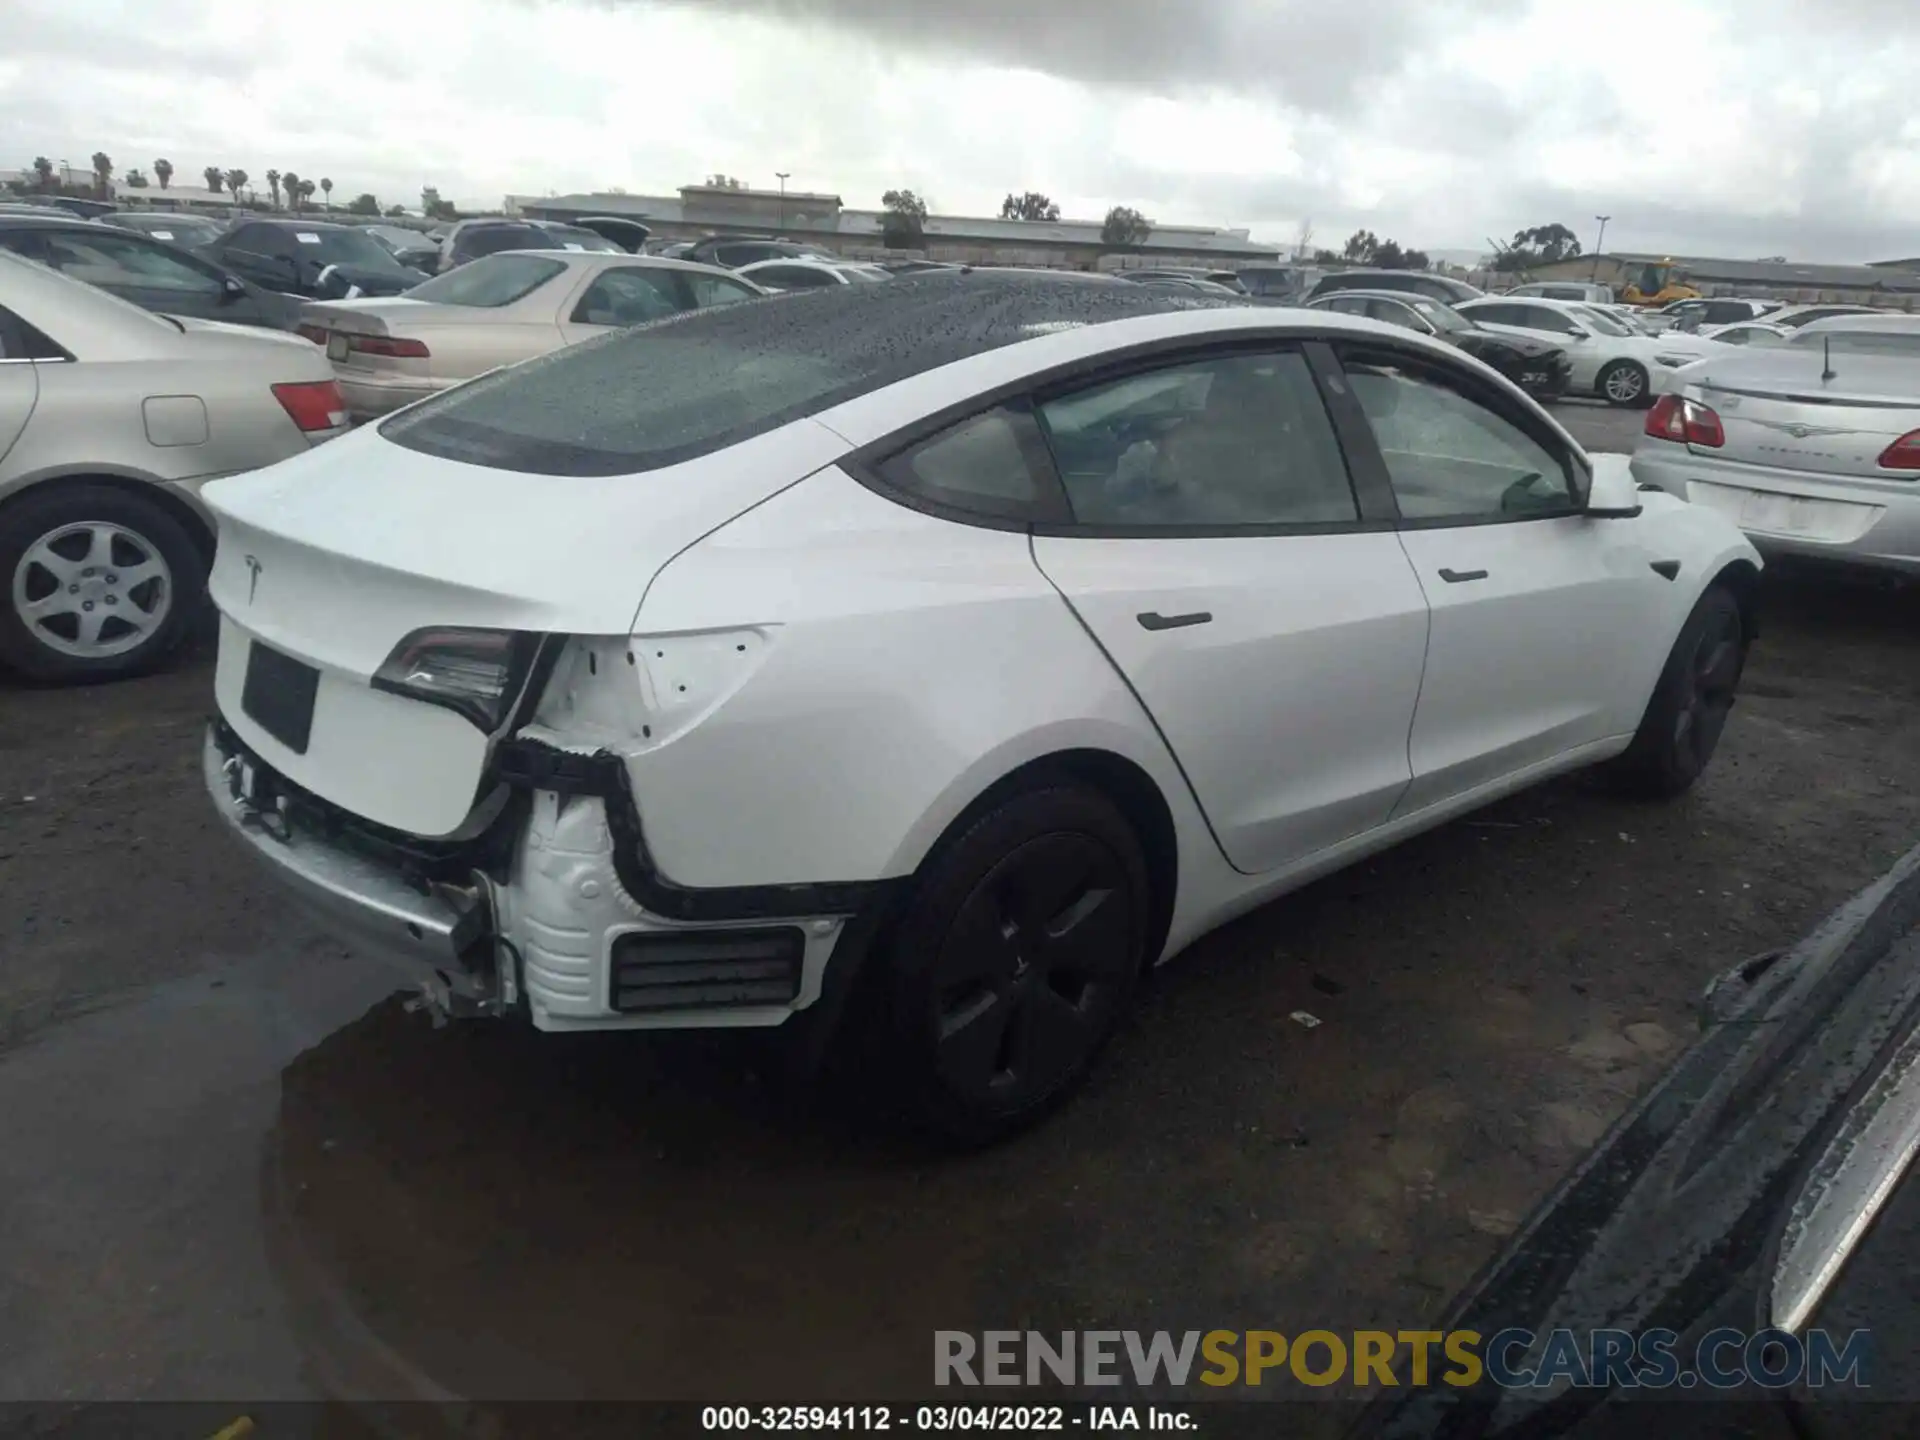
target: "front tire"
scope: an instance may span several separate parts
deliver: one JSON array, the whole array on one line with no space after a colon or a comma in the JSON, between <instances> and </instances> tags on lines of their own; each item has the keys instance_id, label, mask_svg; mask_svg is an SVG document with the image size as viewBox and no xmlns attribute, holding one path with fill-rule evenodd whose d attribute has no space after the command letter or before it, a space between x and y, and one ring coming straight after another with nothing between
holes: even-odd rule
<instances>
[{"instance_id":1,"label":"front tire","mask_svg":"<svg viewBox=\"0 0 1920 1440\"><path fill-rule=\"evenodd\" d=\"M1066 780L1014 794L974 820L923 869L893 936L890 1037L915 1120L953 1142L976 1145L1004 1137L1036 1121L1079 1086L1130 1006L1145 954L1151 885L1139 839L1121 813L1097 791Z\"/></svg>"},{"instance_id":2,"label":"front tire","mask_svg":"<svg viewBox=\"0 0 1920 1440\"><path fill-rule=\"evenodd\" d=\"M198 547L179 521L157 502L116 486L93 483L51 484L27 494L0 511L0 658L31 679L86 683L124 678L157 668L190 633L206 584L206 566Z\"/></svg>"},{"instance_id":3,"label":"front tire","mask_svg":"<svg viewBox=\"0 0 1920 1440\"><path fill-rule=\"evenodd\" d=\"M1749 642L1740 606L1730 590L1715 584L1704 593L1678 636L1629 750L1608 764L1607 775L1619 791L1647 798L1673 798L1690 788L1712 757L1734 701Z\"/></svg>"},{"instance_id":4,"label":"front tire","mask_svg":"<svg viewBox=\"0 0 1920 1440\"><path fill-rule=\"evenodd\" d=\"M1597 377L1596 388L1599 395L1612 405L1623 408L1641 408L1648 403L1650 396L1650 381L1648 371L1636 361L1618 360L1607 366Z\"/></svg>"}]
</instances>

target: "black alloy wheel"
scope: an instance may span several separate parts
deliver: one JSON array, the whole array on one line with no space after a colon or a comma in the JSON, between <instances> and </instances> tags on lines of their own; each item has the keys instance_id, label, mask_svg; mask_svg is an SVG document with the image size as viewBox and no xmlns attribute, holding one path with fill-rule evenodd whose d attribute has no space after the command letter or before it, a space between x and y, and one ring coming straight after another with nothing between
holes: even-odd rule
<instances>
[{"instance_id":1,"label":"black alloy wheel","mask_svg":"<svg viewBox=\"0 0 1920 1440\"><path fill-rule=\"evenodd\" d=\"M969 825L924 871L892 946L896 967L895 1036L918 1099L915 1116L952 1140L980 1144L1031 1123L1081 1082L1127 1010L1142 965L1148 906L1148 877L1139 844L1127 822L1102 795L1078 785L1064 783L1015 795Z\"/></svg>"},{"instance_id":2,"label":"black alloy wheel","mask_svg":"<svg viewBox=\"0 0 1920 1440\"><path fill-rule=\"evenodd\" d=\"M1750 641L1737 599L1725 588L1716 584L1703 594L1677 639L1632 744L1610 767L1614 779L1628 792L1658 798L1677 796L1692 785L1712 759L1732 708Z\"/></svg>"}]
</instances>

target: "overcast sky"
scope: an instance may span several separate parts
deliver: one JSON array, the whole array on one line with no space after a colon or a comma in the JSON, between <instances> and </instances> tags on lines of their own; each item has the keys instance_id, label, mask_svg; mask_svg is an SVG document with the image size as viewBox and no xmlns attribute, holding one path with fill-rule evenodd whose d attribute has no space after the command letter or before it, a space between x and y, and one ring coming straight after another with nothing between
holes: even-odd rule
<instances>
[{"instance_id":1,"label":"overcast sky","mask_svg":"<svg viewBox=\"0 0 1920 1440\"><path fill-rule=\"evenodd\" d=\"M1336 248L1355 227L1429 249L1475 248L1527 225L1564 221L1591 247L1598 214L1609 214L1608 248L1841 261L1920 253L1920 109L1906 98L1920 53L1920 7L1909 0L1224 0L347 0L292 7L245 0L0 0L0 130L8 169L42 154L83 167L102 148L122 171L167 156L183 181L209 164L333 177L337 202L365 190L415 206L423 183L468 206L497 206L504 194L613 188L659 194L718 170L759 185L831 191L864 208L894 185L916 189L936 212L992 214L1006 191L1044 190L1073 218L1129 203L1153 219L1250 227L1257 237L1287 244L1309 220L1317 243Z\"/></svg>"}]
</instances>

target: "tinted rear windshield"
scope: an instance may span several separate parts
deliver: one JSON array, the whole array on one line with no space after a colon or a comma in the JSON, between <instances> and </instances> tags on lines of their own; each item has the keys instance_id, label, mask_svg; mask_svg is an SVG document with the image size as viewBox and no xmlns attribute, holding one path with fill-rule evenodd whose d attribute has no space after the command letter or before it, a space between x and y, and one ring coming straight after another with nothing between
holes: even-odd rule
<instances>
[{"instance_id":1,"label":"tinted rear windshield","mask_svg":"<svg viewBox=\"0 0 1920 1440\"><path fill-rule=\"evenodd\" d=\"M516 302L567 267L559 260L523 253L505 253L483 257L412 288L407 298L435 303L493 309Z\"/></svg>"},{"instance_id":2,"label":"tinted rear windshield","mask_svg":"<svg viewBox=\"0 0 1920 1440\"><path fill-rule=\"evenodd\" d=\"M1063 328L1145 315L1217 307L1224 302L1117 282L935 271L875 285L849 285L791 294L778 301L720 306L635 327L500 372L416 405L380 426L383 437L408 449L492 468L561 476L600 476L647 471L709 453L921 372Z\"/></svg>"},{"instance_id":3,"label":"tinted rear windshield","mask_svg":"<svg viewBox=\"0 0 1920 1440\"><path fill-rule=\"evenodd\" d=\"M479 256L514 250L562 248L559 243L547 230L530 225L501 225L483 227L464 232L455 239L455 249L460 255Z\"/></svg>"}]
</instances>

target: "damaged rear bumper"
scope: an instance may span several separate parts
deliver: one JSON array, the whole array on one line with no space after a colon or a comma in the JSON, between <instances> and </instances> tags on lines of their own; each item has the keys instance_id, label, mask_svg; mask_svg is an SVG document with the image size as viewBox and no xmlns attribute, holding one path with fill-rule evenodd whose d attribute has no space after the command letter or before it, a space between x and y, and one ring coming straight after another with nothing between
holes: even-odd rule
<instances>
[{"instance_id":1,"label":"damaged rear bumper","mask_svg":"<svg viewBox=\"0 0 1920 1440\"><path fill-rule=\"evenodd\" d=\"M401 870L320 836L297 819L287 794L275 791L273 777L218 723L209 726L202 748L203 780L228 832L310 918L366 956L398 967L454 1009L491 1006L499 1000L491 963L492 928L487 892L477 885L467 889L408 878Z\"/></svg>"},{"instance_id":2,"label":"damaged rear bumper","mask_svg":"<svg viewBox=\"0 0 1920 1440\"><path fill-rule=\"evenodd\" d=\"M362 953L397 966L454 1014L523 1013L541 1030L776 1026L828 996L834 1012L893 889L889 882L697 889L676 886L652 868L618 761L510 741L497 758L498 792L513 798L469 841L432 841L381 831L290 785L216 720L203 746L204 783L231 833L311 917Z\"/></svg>"}]
</instances>

